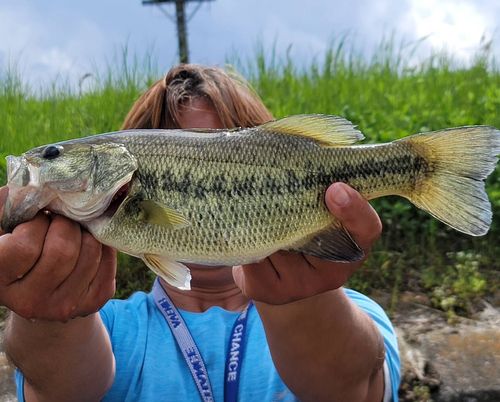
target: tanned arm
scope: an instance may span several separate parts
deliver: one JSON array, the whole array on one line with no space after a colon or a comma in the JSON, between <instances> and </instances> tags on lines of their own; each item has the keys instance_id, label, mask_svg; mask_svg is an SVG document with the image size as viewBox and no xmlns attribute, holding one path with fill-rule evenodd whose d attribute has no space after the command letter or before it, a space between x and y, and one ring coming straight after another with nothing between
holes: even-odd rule
<instances>
[{"instance_id":1,"label":"tanned arm","mask_svg":"<svg viewBox=\"0 0 500 402\"><path fill-rule=\"evenodd\" d=\"M99 243L76 223L58 216L49 217L40 213L32 221L21 224L8 234L0 234L0 303L12 310L5 332L5 349L8 356L23 373L25 378L25 397L28 402L41 401L99 401L114 380L114 359L108 335L97 311L114 293L115 285L116 257L115 252ZM0 188L0 216L6 194L6 188Z\"/></svg>"},{"instance_id":2,"label":"tanned arm","mask_svg":"<svg viewBox=\"0 0 500 402\"><path fill-rule=\"evenodd\" d=\"M99 401L112 384L114 376L114 361L110 342L104 326L97 312L85 318L76 318L65 323L42 321L32 322L12 313L6 332L6 343L7 353L17 367L21 369L25 378L24 390L26 402L55 401Z\"/></svg>"},{"instance_id":3,"label":"tanned arm","mask_svg":"<svg viewBox=\"0 0 500 402\"><path fill-rule=\"evenodd\" d=\"M290 253L278 252L263 262L233 269L235 280L245 294L254 300L264 325L273 360L281 377L294 394L304 401L380 402L383 398L384 384L383 372L384 346L381 335L371 318L357 307L345 294L341 287L362 263L334 263ZM381 224L376 212L356 191L341 183L337 183L329 188L326 195L326 201L330 210L346 227L360 247L367 253L375 240L380 236Z\"/></svg>"}]
</instances>

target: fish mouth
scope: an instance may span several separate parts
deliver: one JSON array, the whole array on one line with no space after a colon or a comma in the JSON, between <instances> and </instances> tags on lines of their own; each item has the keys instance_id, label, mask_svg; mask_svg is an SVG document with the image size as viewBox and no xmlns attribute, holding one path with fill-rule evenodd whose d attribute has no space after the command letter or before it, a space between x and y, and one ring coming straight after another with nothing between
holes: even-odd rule
<instances>
[{"instance_id":1,"label":"fish mouth","mask_svg":"<svg viewBox=\"0 0 500 402\"><path fill-rule=\"evenodd\" d=\"M123 203L127 197L130 191L130 182L127 182L119 188L113 197L107 209L103 213L102 215L109 218L113 217L119 208Z\"/></svg>"},{"instance_id":2,"label":"fish mouth","mask_svg":"<svg viewBox=\"0 0 500 402\"><path fill-rule=\"evenodd\" d=\"M12 232L16 226L31 219L41 210L48 210L84 224L102 216L111 217L116 213L129 195L134 171L126 171L111 183L96 181L93 170L87 178L79 174L69 177L65 180L51 181L49 177L44 177L41 167L32 161L24 154L19 157L7 156L7 185L9 189L2 216L0 216L0 227L2 231Z\"/></svg>"},{"instance_id":3,"label":"fish mouth","mask_svg":"<svg viewBox=\"0 0 500 402\"><path fill-rule=\"evenodd\" d=\"M5 203L2 217L0 223L0 229L7 233L11 233L16 226L33 218L49 202L52 196L50 193L45 193L36 189L33 191L22 189L15 189L13 190L9 188L9 192Z\"/></svg>"},{"instance_id":4,"label":"fish mouth","mask_svg":"<svg viewBox=\"0 0 500 402\"><path fill-rule=\"evenodd\" d=\"M42 189L39 184L40 179L38 168L29 164L24 156L19 157L11 156L7 156L7 178L9 191L5 203L0 223L0 229L6 233L11 233L15 227L24 222L33 218L39 210L48 204L53 197L51 193Z\"/></svg>"},{"instance_id":5,"label":"fish mouth","mask_svg":"<svg viewBox=\"0 0 500 402\"><path fill-rule=\"evenodd\" d=\"M57 213L61 213L66 216L79 222L87 222L99 217L112 218L123 203L127 197L130 191L130 181L120 187L113 196L107 208L101 214L97 210L84 219L76 211L62 210L60 202L53 193L45 192L40 189L28 188L29 187L17 188L9 192L0 222L0 229L6 233L11 233L15 227L24 222L31 219L42 209L46 209ZM56 198L51 202L52 198Z\"/></svg>"}]
</instances>

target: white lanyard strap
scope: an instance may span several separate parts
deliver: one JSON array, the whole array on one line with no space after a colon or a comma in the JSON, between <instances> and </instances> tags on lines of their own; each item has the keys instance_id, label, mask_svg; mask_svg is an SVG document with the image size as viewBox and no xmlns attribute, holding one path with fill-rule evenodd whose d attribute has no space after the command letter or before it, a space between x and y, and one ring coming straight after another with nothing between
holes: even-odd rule
<instances>
[{"instance_id":1,"label":"white lanyard strap","mask_svg":"<svg viewBox=\"0 0 500 402\"><path fill-rule=\"evenodd\" d=\"M177 309L161 285L158 278L154 282L152 293L156 304L170 328L179 347L198 389L201 397L204 402L214 402L213 393L207 370L204 361L198 348L185 322ZM245 342L246 324L249 310L254 304L250 302L248 306L239 316L234 324L230 339L226 358L225 373L225 402L235 402L237 398L241 368L241 364L245 348Z\"/></svg>"},{"instance_id":2,"label":"white lanyard strap","mask_svg":"<svg viewBox=\"0 0 500 402\"><path fill-rule=\"evenodd\" d=\"M195 382L201 397L204 402L214 402L212 389L205 364L196 344L189 331L182 317L166 293L157 279L153 286L153 293L156 304L165 318L175 338Z\"/></svg>"}]
</instances>

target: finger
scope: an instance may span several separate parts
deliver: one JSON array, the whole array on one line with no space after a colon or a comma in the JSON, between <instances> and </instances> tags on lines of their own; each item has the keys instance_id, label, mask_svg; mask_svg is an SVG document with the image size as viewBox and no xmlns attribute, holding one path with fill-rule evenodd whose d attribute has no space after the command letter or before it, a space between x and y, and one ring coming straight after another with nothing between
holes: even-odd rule
<instances>
[{"instance_id":1,"label":"finger","mask_svg":"<svg viewBox=\"0 0 500 402\"><path fill-rule=\"evenodd\" d=\"M280 286L285 289L289 289L290 295L294 298L299 298L305 295L309 295L313 292L317 293L329 288L329 284L324 279L317 267L310 263L304 255L297 253L280 251L268 257L271 262L280 275ZM330 271L332 268L332 263L317 259L327 264Z\"/></svg>"},{"instance_id":2,"label":"finger","mask_svg":"<svg viewBox=\"0 0 500 402\"><path fill-rule=\"evenodd\" d=\"M6 234L0 236L0 267L3 267L0 271L0 283L9 284L27 275L40 257L44 244L45 239L49 226L49 220L43 213L39 213L33 220L20 224L14 229L12 233Z\"/></svg>"},{"instance_id":3,"label":"finger","mask_svg":"<svg viewBox=\"0 0 500 402\"><path fill-rule=\"evenodd\" d=\"M40 257L33 269L30 275L26 277L26 281L47 292L54 291L70 274L73 270L75 266L79 256L81 244L81 228L78 223L57 215L56 214L53 218L46 235L44 246Z\"/></svg>"},{"instance_id":4,"label":"finger","mask_svg":"<svg viewBox=\"0 0 500 402\"><path fill-rule=\"evenodd\" d=\"M61 306L61 314L67 319L74 314L81 303L82 305L89 291L90 285L95 278L102 258L102 244L95 240L91 234L83 230L79 256L74 269L70 274L59 286L56 290L54 295L58 302L57 304Z\"/></svg>"},{"instance_id":5,"label":"finger","mask_svg":"<svg viewBox=\"0 0 500 402\"><path fill-rule=\"evenodd\" d=\"M320 258L308 255L304 255L304 257L307 261L317 272L321 282L320 287L321 289L326 290L335 289L345 284L351 275L363 264L364 260L346 263L347 262L336 262L320 259Z\"/></svg>"},{"instance_id":6,"label":"finger","mask_svg":"<svg viewBox=\"0 0 500 402\"><path fill-rule=\"evenodd\" d=\"M241 289L244 294L253 298L260 299L266 296L265 292L267 288L279 288L280 276L268 258L258 263L247 264L247 265L233 267L233 277L237 286ZM266 284L266 286L262 286L262 284Z\"/></svg>"},{"instance_id":7,"label":"finger","mask_svg":"<svg viewBox=\"0 0 500 402\"><path fill-rule=\"evenodd\" d=\"M356 191L344 183L335 183L328 188L325 196L326 204L330 211L344 226L353 237L356 242L364 251L368 251L372 245L380 236L382 229L381 221L373 207Z\"/></svg>"},{"instance_id":8,"label":"finger","mask_svg":"<svg viewBox=\"0 0 500 402\"><path fill-rule=\"evenodd\" d=\"M240 266L233 266L232 271L233 278L236 284L241 290L243 294L246 294L245 279L245 274L243 270L243 266L239 265Z\"/></svg>"},{"instance_id":9,"label":"finger","mask_svg":"<svg viewBox=\"0 0 500 402\"><path fill-rule=\"evenodd\" d=\"M289 282L292 279L300 283L300 274L311 270L311 268L307 262L300 253L283 251L279 251L267 257L279 276L281 283Z\"/></svg>"},{"instance_id":10,"label":"finger","mask_svg":"<svg viewBox=\"0 0 500 402\"><path fill-rule=\"evenodd\" d=\"M116 289L116 265L117 259L115 250L107 246L103 246L101 259L95 276L89 286L88 291L82 303L80 304L76 313L79 315L86 315L98 311L107 301L113 297Z\"/></svg>"}]
</instances>

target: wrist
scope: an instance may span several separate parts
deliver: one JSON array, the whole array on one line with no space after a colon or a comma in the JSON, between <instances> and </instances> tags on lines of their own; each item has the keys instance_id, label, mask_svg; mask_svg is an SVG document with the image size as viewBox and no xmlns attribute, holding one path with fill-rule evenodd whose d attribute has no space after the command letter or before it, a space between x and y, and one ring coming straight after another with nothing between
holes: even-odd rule
<instances>
[{"instance_id":1,"label":"wrist","mask_svg":"<svg viewBox=\"0 0 500 402\"><path fill-rule=\"evenodd\" d=\"M254 300L255 305L260 314L268 315L268 314L273 316L278 315L282 317L294 316L304 314L311 316L311 311L320 312L326 307L329 310L345 307L345 303L348 302L343 288L338 288L333 290L329 290L315 295L302 298L286 303L277 304Z\"/></svg>"},{"instance_id":2,"label":"wrist","mask_svg":"<svg viewBox=\"0 0 500 402\"><path fill-rule=\"evenodd\" d=\"M6 325L4 333L4 341L7 354L13 358L19 354L24 355L23 351L31 348L48 347L59 344L65 340L81 336L86 333L88 336L95 328L95 326L98 322L96 313L84 318L77 318L64 322L33 319L27 319L19 315L14 312L10 312Z\"/></svg>"},{"instance_id":3,"label":"wrist","mask_svg":"<svg viewBox=\"0 0 500 402\"><path fill-rule=\"evenodd\" d=\"M33 318L26 318L20 315L13 311L10 311L7 321L9 328L25 328L31 331L36 328L45 329L43 330L52 331L67 330L73 327L80 325L81 321L86 319L90 319L94 314L84 317L77 317L69 319L66 321L59 321L43 319Z\"/></svg>"}]
</instances>

